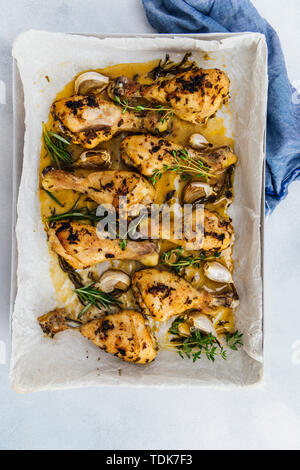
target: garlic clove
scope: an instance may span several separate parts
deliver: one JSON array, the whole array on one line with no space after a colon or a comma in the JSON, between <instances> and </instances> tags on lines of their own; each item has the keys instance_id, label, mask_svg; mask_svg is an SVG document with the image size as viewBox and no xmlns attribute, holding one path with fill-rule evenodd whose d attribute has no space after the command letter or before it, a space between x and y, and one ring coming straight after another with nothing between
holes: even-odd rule
<instances>
[{"instance_id":1,"label":"garlic clove","mask_svg":"<svg viewBox=\"0 0 300 470\"><path fill-rule=\"evenodd\" d=\"M232 277L231 273L225 266L218 262L214 261L210 262L206 262L203 267L204 273L205 276L209 279L216 282L225 283L232 283Z\"/></svg>"},{"instance_id":2,"label":"garlic clove","mask_svg":"<svg viewBox=\"0 0 300 470\"><path fill-rule=\"evenodd\" d=\"M126 292L129 288L131 284L131 277L122 271L116 270L106 270L102 275L98 283L97 284L97 288L106 293L121 293Z\"/></svg>"},{"instance_id":3,"label":"garlic clove","mask_svg":"<svg viewBox=\"0 0 300 470\"><path fill-rule=\"evenodd\" d=\"M192 327L200 331L205 334L211 334L216 337L216 332L212 322L207 316L201 313L197 312L193 312L189 314L187 318Z\"/></svg>"},{"instance_id":4,"label":"garlic clove","mask_svg":"<svg viewBox=\"0 0 300 470\"><path fill-rule=\"evenodd\" d=\"M204 182L198 181L192 181L186 185L183 191L183 203L186 204L192 204L197 201L200 203L205 201L207 198L214 194L214 191L212 187L208 184Z\"/></svg>"},{"instance_id":5,"label":"garlic clove","mask_svg":"<svg viewBox=\"0 0 300 470\"><path fill-rule=\"evenodd\" d=\"M189 145L195 149L206 149L210 144L204 136L198 133L195 133L191 135L189 139Z\"/></svg>"},{"instance_id":6,"label":"garlic clove","mask_svg":"<svg viewBox=\"0 0 300 470\"><path fill-rule=\"evenodd\" d=\"M108 86L109 82L109 77L103 75L97 72L85 72L77 77L74 84L74 88L75 94L83 95L88 94L94 91L100 92Z\"/></svg>"},{"instance_id":7,"label":"garlic clove","mask_svg":"<svg viewBox=\"0 0 300 470\"><path fill-rule=\"evenodd\" d=\"M100 166L109 166L111 163L111 155L108 151L104 150L89 150L81 153L80 157L74 162L72 166L74 167L87 168L96 168Z\"/></svg>"},{"instance_id":8,"label":"garlic clove","mask_svg":"<svg viewBox=\"0 0 300 470\"><path fill-rule=\"evenodd\" d=\"M190 328L188 324L184 322L178 325L178 330L180 334L180 335L185 336L189 336L190 334Z\"/></svg>"}]
</instances>

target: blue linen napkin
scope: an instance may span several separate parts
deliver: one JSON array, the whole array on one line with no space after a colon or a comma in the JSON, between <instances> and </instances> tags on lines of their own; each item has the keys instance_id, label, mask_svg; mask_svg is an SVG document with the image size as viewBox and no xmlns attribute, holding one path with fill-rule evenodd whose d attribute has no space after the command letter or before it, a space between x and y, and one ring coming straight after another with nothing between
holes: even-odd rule
<instances>
[{"instance_id":1,"label":"blue linen napkin","mask_svg":"<svg viewBox=\"0 0 300 470\"><path fill-rule=\"evenodd\" d=\"M300 95L290 84L279 39L276 33L266 20L262 18L249 0L142 0L150 24L160 33L204 33L227 32L259 32L265 35L268 47L268 72L269 78L267 130L266 165L266 212L272 212L276 206L287 194L288 185L300 176Z\"/></svg>"}]
</instances>

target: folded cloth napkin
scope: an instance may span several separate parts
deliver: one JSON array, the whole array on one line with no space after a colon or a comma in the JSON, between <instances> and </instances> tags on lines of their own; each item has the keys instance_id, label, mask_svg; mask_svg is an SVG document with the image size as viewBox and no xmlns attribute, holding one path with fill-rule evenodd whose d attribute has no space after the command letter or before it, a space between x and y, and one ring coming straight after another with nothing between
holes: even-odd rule
<instances>
[{"instance_id":1,"label":"folded cloth napkin","mask_svg":"<svg viewBox=\"0 0 300 470\"><path fill-rule=\"evenodd\" d=\"M160 33L203 33L226 32L259 32L265 35L268 47L268 70L269 78L267 130L266 167L266 211L270 213L287 194L288 185L300 176L300 103L299 94L290 84L279 39L276 33L266 20L262 18L249 0L143 0L144 7L150 24Z\"/></svg>"}]
</instances>

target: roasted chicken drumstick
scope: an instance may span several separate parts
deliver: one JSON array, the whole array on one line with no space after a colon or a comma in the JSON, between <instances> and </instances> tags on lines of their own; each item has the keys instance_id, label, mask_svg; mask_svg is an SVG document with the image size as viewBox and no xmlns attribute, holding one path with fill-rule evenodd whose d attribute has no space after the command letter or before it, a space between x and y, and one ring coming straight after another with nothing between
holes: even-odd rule
<instances>
[{"instance_id":1,"label":"roasted chicken drumstick","mask_svg":"<svg viewBox=\"0 0 300 470\"><path fill-rule=\"evenodd\" d=\"M225 146L205 151L196 150L191 147L184 147L162 138L149 135L138 135L128 136L121 142L121 154L122 158L127 165L135 168L141 173L146 176L152 176L155 171L164 169L164 165L171 165L176 163L174 152L178 153L185 149L188 153L189 157L193 159L202 161L214 174L220 172L237 162L237 157L229 147Z\"/></svg>"},{"instance_id":2,"label":"roasted chicken drumstick","mask_svg":"<svg viewBox=\"0 0 300 470\"><path fill-rule=\"evenodd\" d=\"M70 138L73 143L79 144L88 149L92 149L102 142L110 140L114 135L123 131L134 132L146 132L148 133L163 132L167 130L168 124L167 120L161 121L161 114L155 111L149 112L144 115L128 111L123 113L123 108L110 101L106 101L100 95L91 95L85 96L75 95L69 98L65 98L54 102L51 108L51 113L53 117L56 130L60 131Z\"/></svg>"},{"instance_id":3,"label":"roasted chicken drumstick","mask_svg":"<svg viewBox=\"0 0 300 470\"><path fill-rule=\"evenodd\" d=\"M157 348L143 315L135 311L129 310L123 310L118 313L105 316L99 319L95 319L79 326L76 328L82 335L90 340L98 347L106 352L114 355L125 361L134 363L145 364L153 361L157 354ZM75 327L69 327L66 318L67 315L64 309L57 309L38 318L38 322L46 335L52 337L59 332Z\"/></svg>"},{"instance_id":4,"label":"roasted chicken drumstick","mask_svg":"<svg viewBox=\"0 0 300 470\"><path fill-rule=\"evenodd\" d=\"M102 205L107 204L113 205L117 209L119 206L119 198L125 196L127 200L127 207L132 216L138 214L134 211L130 212L130 208L138 204L148 205L154 201L155 195L155 189L147 179L136 173L129 171L109 170L105 171L93 172L84 177L80 177L68 172L61 170L50 169L44 176L42 183L44 189L51 191L66 189L74 190L86 194L97 203Z\"/></svg>"},{"instance_id":5,"label":"roasted chicken drumstick","mask_svg":"<svg viewBox=\"0 0 300 470\"><path fill-rule=\"evenodd\" d=\"M195 67L191 70L181 73L174 77L170 78L162 77L150 85L141 85L134 81L122 76L116 79L110 86L110 97L118 96L123 99L129 100L136 97L141 97L146 99L151 102L157 102L170 107L179 118L197 124L203 123L219 109L224 101L228 98L230 81L225 72L218 69L203 69Z\"/></svg>"},{"instance_id":6,"label":"roasted chicken drumstick","mask_svg":"<svg viewBox=\"0 0 300 470\"><path fill-rule=\"evenodd\" d=\"M147 240L139 242L128 240L124 249L121 248L119 239L102 239L97 236L97 232L95 227L74 222L62 222L54 224L48 231L49 243L52 249L72 266L76 269L81 269L95 265L104 261L119 260L137 260L148 266L158 265L158 256L156 244Z\"/></svg>"},{"instance_id":7,"label":"roasted chicken drumstick","mask_svg":"<svg viewBox=\"0 0 300 470\"><path fill-rule=\"evenodd\" d=\"M150 238L155 239L168 240L189 250L203 250L207 251L214 250L220 251L224 250L231 244L233 237L233 228L230 220L224 218L200 206L185 214L183 213L181 218L178 214L169 225L168 218L166 223L158 217L142 220L139 227L140 238Z\"/></svg>"},{"instance_id":8,"label":"roasted chicken drumstick","mask_svg":"<svg viewBox=\"0 0 300 470\"><path fill-rule=\"evenodd\" d=\"M145 269L135 272L132 282L132 289L142 310L145 315L149 315L158 321L167 321L171 316L180 315L188 310L196 309L207 315L215 308L219 306L236 307L239 302L233 293L213 294L203 289L197 290L189 283L185 280L177 275L167 271L160 271L157 269Z\"/></svg>"}]
</instances>

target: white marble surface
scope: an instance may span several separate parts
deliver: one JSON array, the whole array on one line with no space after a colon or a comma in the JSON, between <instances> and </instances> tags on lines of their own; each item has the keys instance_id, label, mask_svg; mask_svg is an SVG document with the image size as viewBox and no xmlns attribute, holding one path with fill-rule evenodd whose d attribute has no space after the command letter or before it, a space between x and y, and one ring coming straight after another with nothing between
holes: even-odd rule
<instances>
[{"instance_id":1,"label":"white marble surface","mask_svg":"<svg viewBox=\"0 0 300 470\"><path fill-rule=\"evenodd\" d=\"M299 212L300 186L298 182L291 185L288 197L266 221L265 238L265 298L266 302L265 323L265 384L262 390L241 390L231 391L175 389L169 390L112 388L80 390L19 396L10 390L8 382L8 365L2 365L2 343L0 342L0 449L161 449L165 448L232 449L288 449L300 447L300 413L299 398L300 376L300 310L297 297L300 283L300 217ZM11 2L0 0L1 13L0 44L0 77L7 85L6 104L0 104L0 155L1 161L0 184L2 215L0 225L0 341L6 342L8 334L11 204L12 108L11 103L11 44L19 32L32 28L54 31L142 33L153 31L146 21L140 0L50 0L15 0ZM283 45L291 81L300 80L300 29L300 0L254 0L254 4L278 31Z\"/></svg>"}]
</instances>

